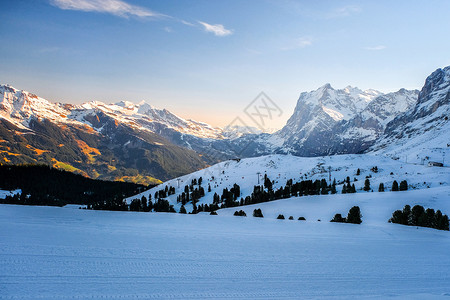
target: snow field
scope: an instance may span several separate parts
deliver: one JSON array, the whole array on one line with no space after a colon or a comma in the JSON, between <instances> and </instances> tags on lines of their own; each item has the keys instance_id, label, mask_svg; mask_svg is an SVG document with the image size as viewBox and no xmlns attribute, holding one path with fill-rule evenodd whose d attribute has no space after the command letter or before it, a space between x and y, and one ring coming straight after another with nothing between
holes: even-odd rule
<instances>
[{"instance_id":1,"label":"snow field","mask_svg":"<svg viewBox=\"0 0 450 300\"><path fill-rule=\"evenodd\" d=\"M438 187L424 190L401 192L373 193L301 197L236 208L246 210L248 217L233 217L234 209L218 210L219 216L178 214L93 211L68 208L0 205L0 299L235 299L442 299L447 299L450 294L450 254L450 232L425 228L418 228L386 223L393 209L401 209L404 204L420 204L449 213L450 187ZM334 213L346 214L351 205L360 205L363 216L362 225L328 223ZM276 215L280 212L297 217L302 214L308 221L275 220ZM260 207L265 215L263 219L250 217L254 207Z\"/></svg>"}]
</instances>

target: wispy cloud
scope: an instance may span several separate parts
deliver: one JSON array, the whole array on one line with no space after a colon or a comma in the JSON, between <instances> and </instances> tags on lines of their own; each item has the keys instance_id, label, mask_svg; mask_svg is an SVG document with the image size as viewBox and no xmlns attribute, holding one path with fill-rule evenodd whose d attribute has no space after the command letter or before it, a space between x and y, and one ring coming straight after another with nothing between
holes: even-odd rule
<instances>
[{"instance_id":1,"label":"wispy cloud","mask_svg":"<svg viewBox=\"0 0 450 300\"><path fill-rule=\"evenodd\" d=\"M376 46L364 47L365 50L376 51L378 51L386 49L386 46L382 45L378 45Z\"/></svg>"},{"instance_id":2,"label":"wispy cloud","mask_svg":"<svg viewBox=\"0 0 450 300\"><path fill-rule=\"evenodd\" d=\"M144 18L149 17L168 17L164 15L150 10L146 8L130 4L120 0L50 0L51 4L61 9L66 10L76 10L88 12L93 12L108 13L117 16L126 18L132 16Z\"/></svg>"},{"instance_id":3,"label":"wispy cloud","mask_svg":"<svg viewBox=\"0 0 450 300\"><path fill-rule=\"evenodd\" d=\"M291 43L291 44L285 47L281 48L281 50L291 50L305 48L313 45L313 38L308 36L304 36L306 37L302 37L294 39Z\"/></svg>"},{"instance_id":4,"label":"wispy cloud","mask_svg":"<svg viewBox=\"0 0 450 300\"><path fill-rule=\"evenodd\" d=\"M233 31L231 30L226 29L222 24L213 24L215 25L210 24L200 21L197 22L200 24L201 24L206 32L210 32L217 36L227 36L233 34Z\"/></svg>"},{"instance_id":5,"label":"wispy cloud","mask_svg":"<svg viewBox=\"0 0 450 300\"><path fill-rule=\"evenodd\" d=\"M183 24L188 26L192 26L192 27L196 26L196 25L187 21L183 20L178 20Z\"/></svg>"},{"instance_id":6,"label":"wispy cloud","mask_svg":"<svg viewBox=\"0 0 450 300\"><path fill-rule=\"evenodd\" d=\"M328 14L328 18L332 18L347 17L356 14L360 13L362 10L363 9L359 6L355 5L346 5L348 6L341 7L336 9L330 13Z\"/></svg>"},{"instance_id":7,"label":"wispy cloud","mask_svg":"<svg viewBox=\"0 0 450 300\"><path fill-rule=\"evenodd\" d=\"M105 13L125 18L131 17L148 18L168 18L175 22L180 22L185 25L199 28L201 26L205 31L210 32L217 36L227 36L233 34L233 31L225 28L222 24L209 24L198 20L198 24L189 22L182 19L175 18L168 15L162 14L140 6L130 4L122 0L48 0L50 4L63 10L74 10L88 12L94 12ZM165 27L164 30L169 33L173 32L172 27Z\"/></svg>"}]
</instances>

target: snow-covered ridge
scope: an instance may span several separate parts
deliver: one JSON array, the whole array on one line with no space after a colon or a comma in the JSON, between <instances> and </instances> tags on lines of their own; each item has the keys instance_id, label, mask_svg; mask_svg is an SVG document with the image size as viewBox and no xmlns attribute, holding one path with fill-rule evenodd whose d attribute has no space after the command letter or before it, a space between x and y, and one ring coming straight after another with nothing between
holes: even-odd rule
<instances>
[{"instance_id":1,"label":"snow-covered ridge","mask_svg":"<svg viewBox=\"0 0 450 300\"><path fill-rule=\"evenodd\" d=\"M186 120L176 115L165 109L157 109L143 101L142 103L136 104L126 101L110 104L97 101L93 101L78 105L74 105L58 103L53 103L26 91L16 89L8 85L0 85L0 117L9 121L19 127L24 128L28 128L29 122L32 118L41 119L46 119L52 122L62 124L70 124L87 125L99 131L102 127L95 127L89 120L89 116L94 116L100 112L112 118L118 122L142 130L154 131L154 123L158 124L182 133L204 138L223 139L222 130L219 128L215 128L205 123L192 120Z\"/></svg>"},{"instance_id":2,"label":"snow-covered ridge","mask_svg":"<svg viewBox=\"0 0 450 300\"><path fill-rule=\"evenodd\" d=\"M338 184L336 189L340 194L342 189L342 183L348 175L351 179L351 183L355 184L358 193L367 193L362 190L366 176L370 177L371 188L377 193L379 184L383 182L388 192L394 181L407 180L411 189L424 189L450 185L450 168L428 167L426 163L420 164L414 164L408 163L403 160L395 160L383 155L363 154L359 155L353 154L310 158L287 155L271 155L259 157L225 161L199 171L167 181L145 192L127 199L127 201L145 196L149 199L149 195L153 198L156 191L170 187L175 187L175 194L166 198L178 211L182 203L177 203L177 196L183 192L185 186L190 184L192 180L202 177L203 181L202 185L205 190L205 196L200 199L198 205L212 203L214 193L221 195L224 188L230 189L236 182L240 186L241 197L244 198L252 193L254 185L262 185L265 173L274 183L274 190L286 185L286 180L291 179L295 182L306 180L326 179L330 184L335 178ZM187 211L192 210L192 203L185 204ZM377 165L377 172L370 170ZM212 187L208 193L208 186ZM359 168L360 174L356 175Z\"/></svg>"},{"instance_id":3,"label":"snow-covered ridge","mask_svg":"<svg viewBox=\"0 0 450 300\"><path fill-rule=\"evenodd\" d=\"M328 83L314 91L301 93L298 102L303 102L315 106L321 106L326 113L336 121L351 119L356 114L364 110L371 101L377 97L384 94L382 92L371 89L364 91L356 87L348 86L343 89L335 89Z\"/></svg>"}]
</instances>

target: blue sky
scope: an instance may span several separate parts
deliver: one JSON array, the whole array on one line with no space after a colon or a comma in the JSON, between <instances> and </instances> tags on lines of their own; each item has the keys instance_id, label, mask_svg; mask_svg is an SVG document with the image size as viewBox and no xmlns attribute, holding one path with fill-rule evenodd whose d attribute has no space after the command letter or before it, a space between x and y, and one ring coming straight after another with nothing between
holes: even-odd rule
<instances>
[{"instance_id":1,"label":"blue sky","mask_svg":"<svg viewBox=\"0 0 450 300\"><path fill-rule=\"evenodd\" d=\"M140 0L17 0L0 2L0 83L9 83L17 88L31 91L54 102L79 103L92 100L115 102L122 100L137 102L143 100L159 108L166 108L183 117L195 119L222 126L232 121L263 90L284 112L281 118L274 120L272 126L281 127L292 112L300 92L312 90L328 82L337 89L350 85L365 89L372 88L387 92L397 90L402 87L420 89L426 76L437 68L450 65L450 1L302 1L282 0L264 1L168 0L162 1Z\"/></svg>"}]
</instances>

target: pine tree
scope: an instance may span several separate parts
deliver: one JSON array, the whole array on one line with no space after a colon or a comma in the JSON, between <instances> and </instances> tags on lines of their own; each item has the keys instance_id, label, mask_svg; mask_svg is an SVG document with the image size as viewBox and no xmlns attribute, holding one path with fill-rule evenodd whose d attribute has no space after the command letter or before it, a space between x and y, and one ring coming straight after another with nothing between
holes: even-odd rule
<instances>
[{"instance_id":1,"label":"pine tree","mask_svg":"<svg viewBox=\"0 0 450 300\"><path fill-rule=\"evenodd\" d=\"M399 189L399 187L397 181L394 180L393 184L392 185L392 191L398 191Z\"/></svg>"},{"instance_id":2,"label":"pine tree","mask_svg":"<svg viewBox=\"0 0 450 300\"><path fill-rule=\"evenodd\" d=\"M422 226L421 223L423 223L423 219L422 215L426 214L425 213L425 211L423 207L419 205L415 205L412 209L409 217L408 224L408 225L417 226Z\"/></svg>"},{"instance_id":3,"label":"pine tree","mask_svg":"<svg viewBox=\"0 0 450 300\"><path fill-rule=\"evenodd\" d=\"M179 213L182 214L186 214L187 212L183 204L180 208L180 209Z\"/></svg>"},{"instance_id":4,"label":"pine tree","mask_svg":"<svg viewBox=\"0 0 450 300\"><path fill-rule=\"evenodd\" d=\"M408 189L408 185L406 180L404 180L400 182L400 186L399 190L402 191L406 191Z\"/></svg>"},{"instance_id":5,"label":"pine tree","mask_svg":"<svg viewBox=\"0 0 450 300\"><path fill-rule=\"evenodd\" d=\"M384 184L382 183L379 184L378 192L384 192L385 191L384 186Z\"/></svg>"},{"instance_id":6,"label":"pine tree","mask_svg":"<svg viewBox=\"0 0 450 300\"><path fill-rule=\"evenodd\" d=\"M350 209L347 217L346 220L347 223L360 224L362 223L362 219L361 221L362 216L360 210L361 209L357 206L355 206Z\"/></svg>"},{"instance_id":7,"label":"pine tree","mask_svg":"<svg viewBox=\"0 0 450 300\"><path fill-rule=\"evenodd\" d=\"M363 190L366 191L370 191L371 187L370 189L370 181L367 177L365 180L365 182Z\"/></svg>"},{"instance_id":8,"label":"pine tree","mask_svg":"<svg viewBox=\"0 0 450 300\"><path fill-rule=\"evenodd\" d=\"M342 223L346 221L345 218L343 218L341 214L335 214L334 218L331 220L329 221L332 222L337 222Z\"/></svg>"},{"instance_id":9,"label":"pine tree","mask_svg":"<svg viewBox=\"0 0 450 300\"><path fill-rule=\"evenodd\" d=\"M358 177L360 174L360 169L358 167L356 174Z\"/></svg>"},{"instance_id":10,"label":"pine tree","mask_svg":"<svg viewBox=\"0 0 450 300\"><path fill-rule=\"evenodd\" d=\"M334 179L332 184L331 187L331 194L335 194L337 193L336 188L336 180Z\"/></svg>"},{"instance_id":11,"label":"pine tree","mask_svg":"<svg viewBox=\"0 0 450 300\"><path fill-rule=\"evenodd\" d=\"M263 218L263 215L261 209L255 209L253 212L253 217L258 217Z\"/></svg>"}]
</instances>

